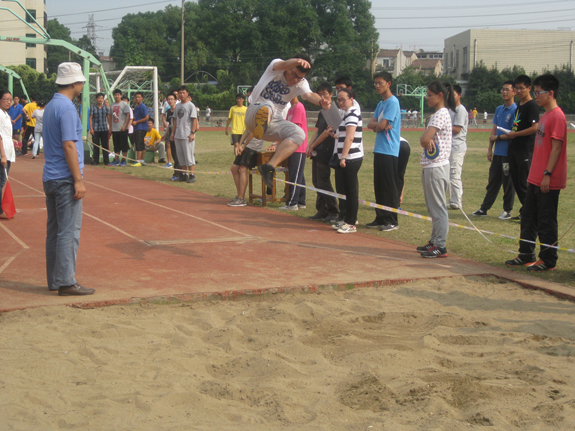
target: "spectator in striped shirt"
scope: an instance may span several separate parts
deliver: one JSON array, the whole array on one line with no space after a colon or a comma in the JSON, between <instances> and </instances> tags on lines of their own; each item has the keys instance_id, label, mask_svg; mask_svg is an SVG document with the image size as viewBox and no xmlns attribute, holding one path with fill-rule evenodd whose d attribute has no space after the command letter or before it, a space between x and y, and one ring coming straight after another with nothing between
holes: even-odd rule
<instances>
[{"instance_id":1,"label":"spectator in striped shirt","mask_svg":"<svg viewBox=\"0 0 575 431\"><path fill-rule=\"evenodd\" d=\"M361 167L364 154L363 147L361 110L353 104L355 99L353 91L347 88L343 88L338 92L337 101L343 113L343 117L336 135L337 141L334 150L334 154L338 154L340 165L335 171L336 189L338 193L346 195L346 200L340 199L339 205L341 213L345 213L344 219L333 225L338 233L355 233L357 230L356 226L357 218L359 193L358 172Z\"/></svg>"}]
</instances>

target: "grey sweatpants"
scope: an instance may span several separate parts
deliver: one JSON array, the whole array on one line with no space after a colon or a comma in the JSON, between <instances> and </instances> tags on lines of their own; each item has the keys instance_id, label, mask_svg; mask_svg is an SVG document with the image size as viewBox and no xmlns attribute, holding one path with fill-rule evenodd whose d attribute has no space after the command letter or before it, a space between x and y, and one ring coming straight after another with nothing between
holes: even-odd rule
<instances>
[{"instance_id":1,"label":"grey sweatpants","mask_svg":"<svg viewBox=\"0 0 575 431\"><path fill-rule=\"evenodd\" d=\"M275 116L274 106L270 103L258 103L260 102L249 105L245 115L245 123L248 130L253 131L256 126L255 117L259 109L265 104L271 112L271 120L263 136L263 140L273 142L282 141L287 139L300 146L305 139L305 133L300 127L293 123L284 119Z\"/></svg>"},{"instance_id":2,"label":"grey sweatpants","mask_svg":"<svg viewBox=\"0 0 575 431\"><path fill-rule=\"evenodd\" d=\"M182 139L174 138L178 160L181 166L185 166L189 167L195 165L194 151L195 149L195 139L190 142L188 138Z\"/></svg>"},{"instance_id":3,"label":"grey sweatpants","mask_svg":"<svg viewBox=\"0 0 575 431\"><path fill-rule=\"evenodd\" d=\"M449 220L448 211L446 205L446 191L450 185L450 165L446 164L442 166L422 169L422 183L426 206L429 214L432 218L432 229L430 242L436 246L442 248L446 247L446 241L449 228Z\"/></svg>"}]
</instances>

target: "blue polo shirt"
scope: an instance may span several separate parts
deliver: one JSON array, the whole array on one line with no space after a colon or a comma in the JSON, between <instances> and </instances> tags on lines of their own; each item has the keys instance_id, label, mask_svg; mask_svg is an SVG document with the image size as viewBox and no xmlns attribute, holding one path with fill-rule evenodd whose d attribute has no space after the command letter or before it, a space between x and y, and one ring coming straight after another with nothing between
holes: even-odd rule
<instances>
[{"instance_id":1,"label":"blue polo shirt","mask_svg":"<svg viewBox=\"0 0 575 431\"><path fill-rule=\"evenodd\" d=\"M380 101L373 115L378 121L385 119L389 122L392 127L392 130L379 132L376 135L374 150L373 152L398 157L400 146L401 114L399 102L396 96L391 96L389 99Z\"/></svg>"},{"instance_id":2,"label":"blue polo shirt","mask_svg":"<svg viewBox=\"0 0 575 431\"><path fill-rule=\"evenodd\" d=\"M517 105L514 103L508 107L505 107L505 105L501 105L496 108L495 114L493 120L493 124L500 127L510 130L512 129L516 110L517 110ZM495 141L494 151L493 154L499 156L507 156L508 152L509 140L503 140L499 141ZM502 135L506 133L497 129L496 135Z\"/></svg>"},{"instance_id":3,"label":"blue polo shirt","mask_svg":"<svg viewBox=\"0 0 575 431\"><path fill-rule=\"evenodd\" d=\"M134 107L133 112L134 116L134 120L137 121L141 120L147 116L148 114L148 109L146 105L142 102L141 104ZM144 130L147 131L148 125L147 127L147 122L143 122L134 126L134 131Z\"/></svg>"},{"instance_id":4,"label":"blue polo shirt","mask_svg":"<svg viewBox=\"0 0 575 431\"><path fill-rule=\"evenodd\" d=\"M13 103L9 108L8 113L12 120L16 119L17 117L23 113L23 107L22 105L18 103L15 107ZM19 120L15 123L13 125L13 130L18 130L22 129L22 115Z\"/></svg>"},{"instance_id":5,"label":"blue polo shirt","mask_svg":"<svg viewBox=\"0 0 575 431\"><path fill-rule=\"evenodd\" d=\"M75 106L69 98L57 92L52 99L47 105L44 112L43 130L42 134L44 145L44 151L45 161L43 173L43 182L64 179L72 177L72 174L68 166L65 156L63 145L63 141L73 141L75 142L80 170L83 175L84 159L84 152L82 136L82 125Z\"/></svg>"}]
</instances>

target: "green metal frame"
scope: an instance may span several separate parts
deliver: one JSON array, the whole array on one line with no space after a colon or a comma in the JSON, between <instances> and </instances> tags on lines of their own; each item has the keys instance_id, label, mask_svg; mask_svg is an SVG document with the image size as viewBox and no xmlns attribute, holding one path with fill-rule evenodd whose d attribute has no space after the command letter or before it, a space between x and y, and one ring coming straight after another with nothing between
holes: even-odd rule
<instances>
[{"instance_id":1,"label":"green metal frame","mask_svg":"<svg viewBox=\"0 0 575 431\"><path fill-rule=\"evenodd\" d=\"M25 16L29 16L39 28L35 28L23 18L10 9L5 7L0 7L0 10L5 10L9 12L41 36L41 38L16 37L0 35L0 41L15 42L35 44L39 44L64 47L75 54L83 58L83 62L82 69L88 85L84 85L82 93L82 129L86 132L88 121L87 113L89 105L89 72L91 63L99 68L105 90L111 101L112 96L102 65L92 54L77 47L66 41L57 39L52 39L48 33L36 20L18 0L3 0L17 3L25 13Z\"/></svg>"},{"instance_id":2,"label":"green metal frame","mask_svg":"<svg viewBox=\"0 0 575 431\"><path fill-rule=\"evenodd\" d=\"M410 85L404 84L397 84L396 89L396 93L398 96L417 97L420 99L420 118L421 126L424 127L424 109L425 97L427 93L427 88L424 86L420 86L413 89Z\"/></svg>"},{"instance_id":3,"label":"green metal frame","mask_svg":"<svg viewBox=\"0 0 575 431\"><path fill-rule=\"evenodd\" d=\"M22 78L21 78L19 74L14 71L13 70L3 66L0 66L0 71L4 72L9 75L8 76L8 89L14 96L13 85L14 78L18 79L22 88L23 92L29 101L29 96Z\"/></svg>"}]
</instances>

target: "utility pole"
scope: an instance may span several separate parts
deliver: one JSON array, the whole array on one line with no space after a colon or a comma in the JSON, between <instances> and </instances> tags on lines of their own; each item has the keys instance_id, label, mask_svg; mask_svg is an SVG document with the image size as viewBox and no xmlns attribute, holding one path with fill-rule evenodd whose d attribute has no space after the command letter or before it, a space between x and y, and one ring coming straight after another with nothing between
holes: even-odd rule
<instances>
[{"instance_id":1,"label":"utility pole","mask_svg":"<svg viewBox=\"0 0 575 431\"><path fill-rule=\"evenodd\" d=\"M185 84L184 83L184 22L185 24L184 15L184 0L182 0L182 6L181 27L181 85Z\"/></svg>"}]
</instances>

